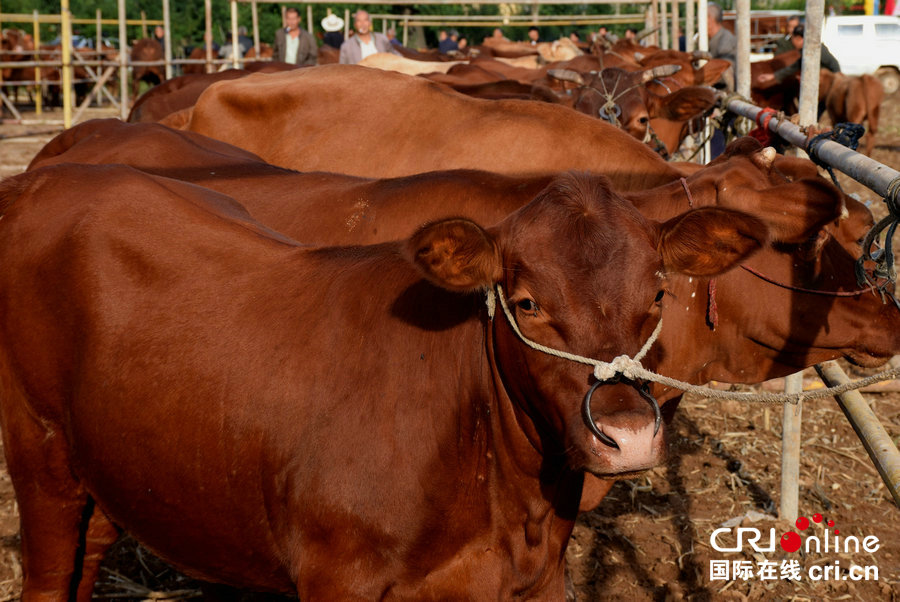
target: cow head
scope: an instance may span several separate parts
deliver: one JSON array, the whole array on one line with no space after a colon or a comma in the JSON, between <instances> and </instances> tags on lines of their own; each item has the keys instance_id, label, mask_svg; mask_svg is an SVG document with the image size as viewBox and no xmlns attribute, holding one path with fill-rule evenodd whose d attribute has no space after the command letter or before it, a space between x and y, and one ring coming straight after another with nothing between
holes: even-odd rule
<instances>
[{"instance_id":1,"label":"cow head","mask_svg":"<svg viewBox=\"0 0 900 602\"><path fill-rule=\"evenodd\" d=\"M722 59L711 59L708 53L697 51L690 53L668 50L658 52L640 59L641 68L647 69L663 65L677 65L681 67L679 71L648 83L647 88L652 92L659 95L664 95L689 86L711 86L717 83L730 65L729 61Z\"/></svg>"},{"instance_id":2,"label":"cow head","mask_svg":"<svg viewBox=\"0 0 900 602\"><path fill-rule=\"evenodd\" d=\"M527 347L510 325L514 321L525 337L546 347L608 362L621 354L635 355L659 323L667 274L712 275L726 270L765 243L765 225L747 214L714 208L692 212L661 223L648 221L628 202L614 194L603 176L565 175L554 180L536 199L487 231L465 219L447 220L428 225L411 238L409 250L419 268L432 283L456 291L503 290L512 320L499 312L489 327L488 347L501 399L509 399L517 423L531 444L545 456L564 458L571 467L609 476L651 468L663 458L664 438L656 429L654 409L632 382L601 385L589 403L594 425L610 442L597 437L582 419L582 402L588 389L597 382L590 367Z\"/></svg>"},{"instance_id":3,"label":"cow head","mask_svg":"<svg viewBox=\"0 0 900 602\"><path fill-rule=\"evenodd\" d=\"M719 319L715 327L709 313L712 296L705 281L672 278L673 299L682 312L672 312L675 331L695 333L690 342L666 338L658 348L676 366L702 366L702 373L680 373L679 377L699 381L714 380L751 383L782 376L822 361L843 357L861 365L878 366L900 350L900 312L891 301L884 303L880 295L869 293L838 297L829 293L859 291L853 267L861 252L858 242L873 222L868 210L818 175L817 168L810 160L785 157L747 137L731 144L724 155L686 180L696 207L715 206L742 210L764 220L769 228L771 242L744 264L774 282L770 282L742 267L716 279L715 300ZM672 187L685 205L689 199L676 183Z\"/></svg>"},{"instance_id":4,"label":"cow head","mask_svg":"<svg viewBox=\"0 0 900 602\"><path fill-rule=\"evenodd\" d=\"M548 71L548 76L561 80L575 83L579 86L573 96L573 107L580 112L603 119L621 128L634 137L645 142L651 142L650 119L661 118L679 122L679 131L683 123L708 111L715 103L714 93L711 89L696 87L679 89L673 94L662 96L650 93L647 89L648 82L676 73L681 68L676 65L660 65L640 71L628 71L617 68L609 68L583 75L571 69L554 69Z\"/></svg>"}]
</instances>

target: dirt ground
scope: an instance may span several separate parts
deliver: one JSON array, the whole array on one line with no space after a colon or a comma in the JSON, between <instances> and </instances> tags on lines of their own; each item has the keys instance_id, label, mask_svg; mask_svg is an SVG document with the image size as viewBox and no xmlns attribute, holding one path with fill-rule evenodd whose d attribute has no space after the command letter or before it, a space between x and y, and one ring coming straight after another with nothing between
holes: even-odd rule
<instances>
[{"instance_id":1,"label":"dirt ground","mask_svg":"<svg viewBox=\"0 0 900 602\"><path fill-rule=\"evenodd\" d=\"M800 471L800 513L811 521L805 532L776 520L780 487L780 455L781 407L685 398L669 431L670 460L638 479L619 481L599 509L580 517L566 555L578 600L765 600L900 600L900 514L848 422L833 399L807 402L803 410L802 453ZM193 598L200 596L199 585L172 570L126 537L108 554L96 597L128 600ZM0 465L0 602L17 600L21 590L17 507L4 463ZM22 172L32 157L59 129L59 125L0 125L0 177ZM833 523L842 536L877 537L877 548L843 551L785 552L777 542L788 530L824 538L824 524L812 521L816 512ZM872 158L900 170L900 95L896 94L883 104L879 139ZM900 442L900 393L865 394L896 444ZM711 542L712 531L723 526L759 529L758 553L747 542L738 553L713 549L734 544L734 529ZM882 201L871 191L840 174L843 188L869 204L878 217L885 213ZM797 561L799 579L781 579L782 562ZM753 574L733 579L734 562L748 562ZM729 579L712 579L711 563L720 568L725 561ZM91 110L91 116L113 116L109 110ZM770 528L774 530L773 551L768 551ZM853 580L867 568L869 580Z\"/></svg>"}]
</instances>

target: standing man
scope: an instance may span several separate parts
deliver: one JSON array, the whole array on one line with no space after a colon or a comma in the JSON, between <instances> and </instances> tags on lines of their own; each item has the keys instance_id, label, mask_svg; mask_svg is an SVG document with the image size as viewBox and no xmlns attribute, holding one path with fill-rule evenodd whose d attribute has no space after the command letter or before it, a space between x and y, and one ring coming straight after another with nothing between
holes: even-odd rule
<instances>
[{"instance_id":1,"label":"standing man","mask_svg":"<svg viewBox=\"0 0 900 602\"><path fill-rule=\"evenodd\" d=\"M540 42L539 29L535 26L531 26L528 31L528 41L530 45L536 45Z\"/></svg>"},{"instance_id":2,"label":"standing man","mask_svg":"<svg viewBox=\"0 0 900 602\"><path fill-rule=\"evenodd\" d=\"M286 8L285 15L286 27L276 30L274 45L274 56L275 60L300 66L307 65L315 65L317 58L317 45L311 34L299 26L300 20L299 12L295 7Z\"/></svg>"},{"instance_id":3,"label":"standing man","mask_svg":"<svg viewBox=\"0 0 900 602\"><path fill-rule=\"evenodd\" d=\"M712 1L708 5L708 16L707 20L709 40L708 48L712 58L720 58L728 60L731 66L723 75L727 89L734 90L734 69L736 58L736 36L722 25L723 12L721 7Z\"/></svg>"},{"instance_id":4,"label":"standing man","mask_svg":"<svg viewBox=\"0 0 900 602\"><path fill-rule=\"evenodd\" d=\"M399 54L385 35L371 31L371 20L368 12L364 10L358 10L354 16L354 22L355 34L343 43L340 50L340 64L356 64L366 57L379 52L387 52L395 54Z\"/></svg>"}]
</instances>

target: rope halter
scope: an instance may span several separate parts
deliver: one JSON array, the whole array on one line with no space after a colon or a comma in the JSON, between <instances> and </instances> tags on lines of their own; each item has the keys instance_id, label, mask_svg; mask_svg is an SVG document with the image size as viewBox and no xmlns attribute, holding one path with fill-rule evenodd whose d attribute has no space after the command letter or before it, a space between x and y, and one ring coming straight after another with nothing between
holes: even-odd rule
<instances>
[{"instance_id":1,"label":"rope halter","mask_svg":"<svg viewBox=\"0 0 900 602\"><path fill-rule=\"evenodd\" d=\"M557 357L595 367L593 373L597 381L589 390L584 399L582 407L582 417L589 430L602 442L611 447L618 448L618 444L598 428L590 414L590 402L592 394L600 385L617 383L622 377L630 381L637 381L640 375L646 372L640 363L660 334L662 326L661 318L650 336L639 351L633 358L623 354L608 362L575 354L545 346L530 339L521 332L514 317L509 309L501 287L498 283L495 290L490 288L485 290L487 308L489 319L493 320L495 314L497 298L512 329L522 342L533 349ZM646 386L639 386L637 391L653 407L655 418L654 437L658 432L661 421L660 407Z\"/></svg>"}]
</instances>

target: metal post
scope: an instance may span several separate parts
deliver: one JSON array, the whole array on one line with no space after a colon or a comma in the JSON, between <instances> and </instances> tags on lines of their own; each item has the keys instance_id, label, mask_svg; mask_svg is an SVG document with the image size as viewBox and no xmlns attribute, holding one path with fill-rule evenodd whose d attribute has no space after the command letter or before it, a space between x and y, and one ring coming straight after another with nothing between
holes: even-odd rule
<instances>
[{"instance_id":1,"label":"metal post","mask_svg":"<svg viewBox=\"0 0 900 602\"><path fill-rule=\"evenodd\" d=\"M658 29L659 7L659 0L651 0L650 10L651 16L651 21L652 25L647 29ZM659 46L659 33L654 33L648 38L648 43L652 45Z\"/></svg>"},{"instance_id":2,"label":"metal post","mask_svg":"<svg viewBox=\"0 0 900 602\"><path fill-rule=\"evenodd\" d=\"M62 84L64 127L66 129L70 128L72 124L72 90L73 70L71 53L72 51L71 14L69 10L69 0L61 0L61 25L62 65Z\"/></svg>"},{"instance_id":3,"label":"metal post","mask_svg":"<svg viewBox=\"0 0 900 602\"><path fill-rule=\"evenodd\" d=\"M170 19L169 0L163 0L164 53L165 69L165 75L166 79L171 79L173 76L172 53L172 40L170 24Z\"/></svg>"},{"instance_id":4,"label":"metal post","mask_svg":"<svg viewBox=\"0 0 900 602\"><path fill-rule=\"evenodd\" d=\"M795 404L785 403L783 407L782 452L781 495L779 514L781 519L793 522L799 517L799 463L802 402ZM785 378L785 392L789 394L802 391L802 373L795 373Z\"/></svg>"},{"instance_id":5,"label":"metal post","mask_svg":"<svg viewBox=\"0 0 900 602\"><path fill-rule=\"evenodd\" d=\"M237 33L238 23L238 19L237 0L231 0L231 32L232 54L232 67L237 70L240 66L239 61L238 31Z\"/></svg>"},{"instance_id":6,"label":"metal post","mask_svg":"<svg viewBox=\"0 0 900 602\"><path fill-rule=\"evenodd\" d=\"M708 21L708 4L707 0L698 0L697 11L698 39L698 49L701 51L709 51ZM704 129L704 143L702 149L702 158L701 163L705 164L709 162L711 153L710 140L709 134L711 126L708 119L706 119Z\"/></svg>"},{"instance_id":7,"label":"metal post","mask_svg":"<svg viewBox=\"0 0 900 602\"><path fill-rule=\"evenodd\" d=\"M260 59L260 42L258 18L258 6L256 0L252 0L251 5L252 20L253 34L254 46L257 59Z\"/></svg>"},{"instance_id":8,"label":"metal post","mask_svg":"<svg viewBox=\"0 0 900 602\"><path fill-rule=\"evenodd\" d=\"M822 23L824 16L824 0L811 0L806 3L806 16L804 42L802 52L802 60L800 94L799 101L799 115L800 125L809 125L817 123L818 111L818 94L820 67Z\"/></svg>"},{"instance_id":9,"label":"metal post","mask_svg":"<svg viewBox=\"0 0 900 602\"><path fill-rule=\"evenodd\" d=\"M42 72L40 67L35 67L34 70L35 73L34 78L36 82L35 109L36 116L42 116L43 88L41 84L42 78ZM41 42L40 37L39 14L37 10L33 10L33 34L35 49L40 49ZM40 54L34 56L40 60Z\"/></svg>"},{"instance_id":10,"label":"metal post","mask_svg":"<svg viewBox=\"0 0 900 602\"><path fill-rule=\"evenodd\" d=\"M408 46L409 28L409 15L408 10L404 16L403 23L403 36L402 40L403 46Z\"/></svg>"},{"instance_id":11,"label":"metal post","mask_svg":"<svg viewBox=\"0 0 900 602\"><path fill-rule=\"evenodd\" d=\"M857 434L892 496L896 505L900 508L900 452L881 423L859 391L855 390L834 397ZM817 372L827 386L838 386L846 383L850 380L837 363L832 360L816 366Z\"/></svg>"},{"instance_id":12,"label":"metal post","mask_svg":"<svg viewBox=\"0 0 900 602\"><path fill-rule=\"evenodd\" d=\"M205 61L206 59L205 72L210 73L213 71L212 66L212 17L211 0L205 0L205 32L204 36L205 48Z\"/></svg>"},{"instance_id":13,"label":"metal post","mask_svg":"<svg viewBox=\"0 0 900 602\"><path fill-rule=\"evenodd\" d=\"M750 97L751 80L750 73L750 0L735 0L736 18L735 24L737 41L735 72L737 93L746 98Z\"/></svg>"},{"instance_id":14,"label":"metal post","mask_svg":"<svg viewBox=\"0 0 900 602\"><path fill-rule=\"evenodd\" d=\"M119 59L120 104L120 117L123 121L127 119L128 115L128 75L127 64L128 56L125 0L118 0L118 13Z\"/></svg>"},{"instance_id":15,"label":"metal post","mask_svg":"<svg viewBox=\"0 0 900 602\"><path fill-rule=\"evenodd\" d=\"M97 59L100 60L100 58L102 47L102 11L98 7L95 14L96 24L95 29L96 27L95 38L96 38L95 45L95 51ZM98 94L98 100L101 98Z\"/></svg>"},{"instance_id":16,"label":"metal post","mask_svg":"<svg viewBox=\"0 0 900 602\"><path fill-rule=\"evenodd\" d=\"M307 23L308 27L307 30L309 33L314 35L313 12L313 7L310 3L307 7Z\"/></svg>"},{"instance_id":17,"label":"metal post","mask_svg":"<svg viewBox=\"0 0 900 602\"><path fill-rule=\"evenodd\" d=\"M694 36L695 30L695 18L696 7L693 0L687 0L685 3L685 27L686 49L687 52L692 52L695 48Z\"/></svg>"},{"instance_id":18,"label":"metal post","mask_svg":"<svg viewBox=\"0 0 900 602\"><path fill-rule=\"evenodd\" d=\"M698 30L698 49L702 51L709 51L708 21L708 4L707 0L698 0L697 18Z\"/></svg>"},{"instance_id":19,"label":"metal post","mask_svg":"<svg viewBox=\"0 0 900 602\"><path fill-rule=\"evenodd\" d=\"M350 13L349 9L345 9L344 26L344 36L345 40L349 39L350 17Z\"/></svg>"},{"instance_id":20,"label":"metal post","mask_svg":"<svg viewBox=\"0 0 900 602\"><path fill-rule=\"evenodd\" d=\"M141 38L148 38L148 33L146 20L146 12L142 10L141 13Z\"/></svg>"},{"instance_id":21,"label":"metal post","mask_svg":"<svg viewBox=\"0 0 900 602\"><path fill-rule=\"evenodd\" d=\"M678 43L679 13L679 4L678 0L672 0L671 5L671 49L676 50L680 50Z\"/></svg>"},{"instance_id":22,"label":"metal post","mask_svg":"<svg viewBox=\"0 0 900 602\"><path fill-rule=\"evenodd\" d=\"M661 49L670 49L667 22L667 4L666 0L659 1L661 41L660 46Z\"/></svg>"}]
</instances>

